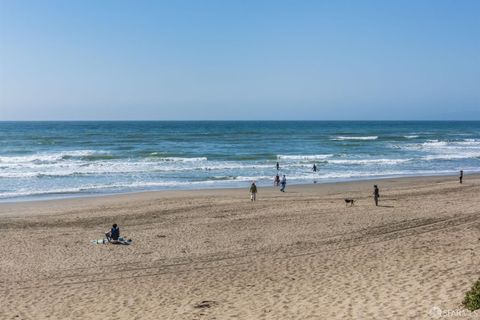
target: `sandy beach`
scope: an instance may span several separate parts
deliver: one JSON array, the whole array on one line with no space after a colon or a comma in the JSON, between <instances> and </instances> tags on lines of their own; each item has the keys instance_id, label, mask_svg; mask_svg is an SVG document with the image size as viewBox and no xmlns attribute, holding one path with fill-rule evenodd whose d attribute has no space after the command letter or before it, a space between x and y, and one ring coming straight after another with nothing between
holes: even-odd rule
<instances>
[{"instance_id":1,"label":"sandy beach","mask_svg":"<svg viewBox=\"0 0 480 320\"><path fill-rule=\"evenodd\" d=\"M250 201L247 184L244 189L151 192L99 197L0 204L0 232L3 244L0 248L0 319L436 319L480 319L480 314L468 313L461 305L464 294L480 275L480 176L468 176L461 186L455 177L404 178L329 184L289 186L284 194L272 187L260 187L256 203ZM113 223L119 223L122 235L135 241L131 246L91 244L91 239L100 239ZM380 206L375 208L371 194L374 183L380 186ZM354 207L344 205L346 196L356 200Z\"/></svg>"}]
</instances>

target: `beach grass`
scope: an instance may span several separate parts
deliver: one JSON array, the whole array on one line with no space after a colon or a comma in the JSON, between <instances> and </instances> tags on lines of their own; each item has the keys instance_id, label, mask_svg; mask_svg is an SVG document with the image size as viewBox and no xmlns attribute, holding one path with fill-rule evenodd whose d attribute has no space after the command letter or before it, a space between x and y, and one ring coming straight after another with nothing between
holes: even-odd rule
<instances>
[{"instance_id":1,"label":"beach grass","mask_svg":"<svg viewBox=\"0 0 480 320\"><path fill-rule=\"evenodd\" d=\"M478 279L473 285L471 289L465 294L465 298L463 302L463 304L468 310L473 311L480 309L480 279Z\"/></svg>"}]
</instances>

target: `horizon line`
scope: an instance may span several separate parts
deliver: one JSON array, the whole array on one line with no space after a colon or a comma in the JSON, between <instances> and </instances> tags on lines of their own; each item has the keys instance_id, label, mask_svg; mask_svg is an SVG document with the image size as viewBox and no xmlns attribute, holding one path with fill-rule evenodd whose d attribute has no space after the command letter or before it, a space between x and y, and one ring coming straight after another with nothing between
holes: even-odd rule
<instances>
[{"instance_id":1,"label":"horizon line","mask_svg":"<svg viewBox=\"0 0 480 320\"><path fill-rule=\"evenodd\" d=\"M0 122L293 122L297 121L308 122L365 122L365 121L372 122L475 122L480 121L480 119L456 119L452 120L438 119L365 119L360 120L348 119L344 120L336 119L320 119L316 120L306 119L257 119L254 120L250 119L240 119L236 120L230 119L219 120L209 119L171 119L167 120L157 119L153 120L149 119L87 119L64 119L58 120L0 120Z\"/></svg>"}]
</instances>

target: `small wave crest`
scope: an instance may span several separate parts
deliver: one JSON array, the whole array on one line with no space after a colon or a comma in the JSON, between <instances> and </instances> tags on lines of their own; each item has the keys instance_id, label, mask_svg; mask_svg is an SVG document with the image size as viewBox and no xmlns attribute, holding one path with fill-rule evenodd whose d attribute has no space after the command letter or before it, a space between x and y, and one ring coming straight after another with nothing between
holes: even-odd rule
<instances>
[{"instance_id":1,"label":"small wave crest","mask_svg":"<svg viewBox=\"0 0 480 320\"><path fill-rule=\"evenodd\" d=\"M337 136L335 137L329 140L337 141L352 140L377 140L378 138L378 136Z\"/></svg>"},{"instance_id":2,"label":"small wave crest","mask_svg":"<svg viewBox=\"0 0 480 320\"><path fill-rule=\"evenodd\" d=\"M468 159L480 158L480 152L468 152L470 153L454 154L447 154L429 155L422 157L422 160L428 161L443 160L450 161L448 160Z\"/></svg>"},{"instance_id":3,"label":"small wave crest","mask_svg":"<svg viewBox=\"0 0 480 320\"><path fill-rule=\"evenodd\" d=\"M328 163L334 164L347 165L363 165L378 164L391 165L403 163L413 160L411 159L342 159L338 160L328 160Z\"/></svg>"},{"instance_id":4,"label":"small wave crest","mask_svg":"<svg viewBox=\"0 0 480 320\"><path fill-rule=\"evenodd\" d=\"M173 162L195 162L208 161L207 157L166 157L160 153L154 152L153 152L149 154L149 158L154 158L158 161Z\"/></svg>"},{"instance_id":5,"label":"small wave crest","mask_svg":"<svg viewBox=\"0 0 480 320\"><path fill-rule=\"evenodd\" d=\"M64 160L75 159L86 159L90 158L95 159L96 157L100 158L105 157L110 157L109 153L105 151L81 150L74 150L70 151L55 152L45 153L39 153L21 156L0 156L0 162L3 163L21 164L22 163L50 163Z\"/></svg>"},{"instance_id":6,"label":"small wave crest","mask_svg":"<svg viewBox=\"0 0 480 320\"><path fill-rule=\"evenodd\" d=\"M277 155L277 159L280 160L324 160L333 156L333 154L319 154L317 155Z\"/></svg>"}]
</instances>

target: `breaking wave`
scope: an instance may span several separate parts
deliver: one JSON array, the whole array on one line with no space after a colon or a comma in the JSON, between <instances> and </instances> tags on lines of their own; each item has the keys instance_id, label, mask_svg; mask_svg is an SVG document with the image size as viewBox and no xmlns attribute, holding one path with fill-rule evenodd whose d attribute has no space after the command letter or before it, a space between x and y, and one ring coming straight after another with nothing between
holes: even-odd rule
<instances>
[{"instance_id":1,"label":"breaking wave","mask_svg":"<svg viewBox=\"0 0 480 320\"><path fill-rule=\"evenodd\" d=\"M337 136L331 139L332 140L336 141L336 140L340 141L347 140L377 140L378 138L378 136Z\"/></svg>"}]
</instances>

